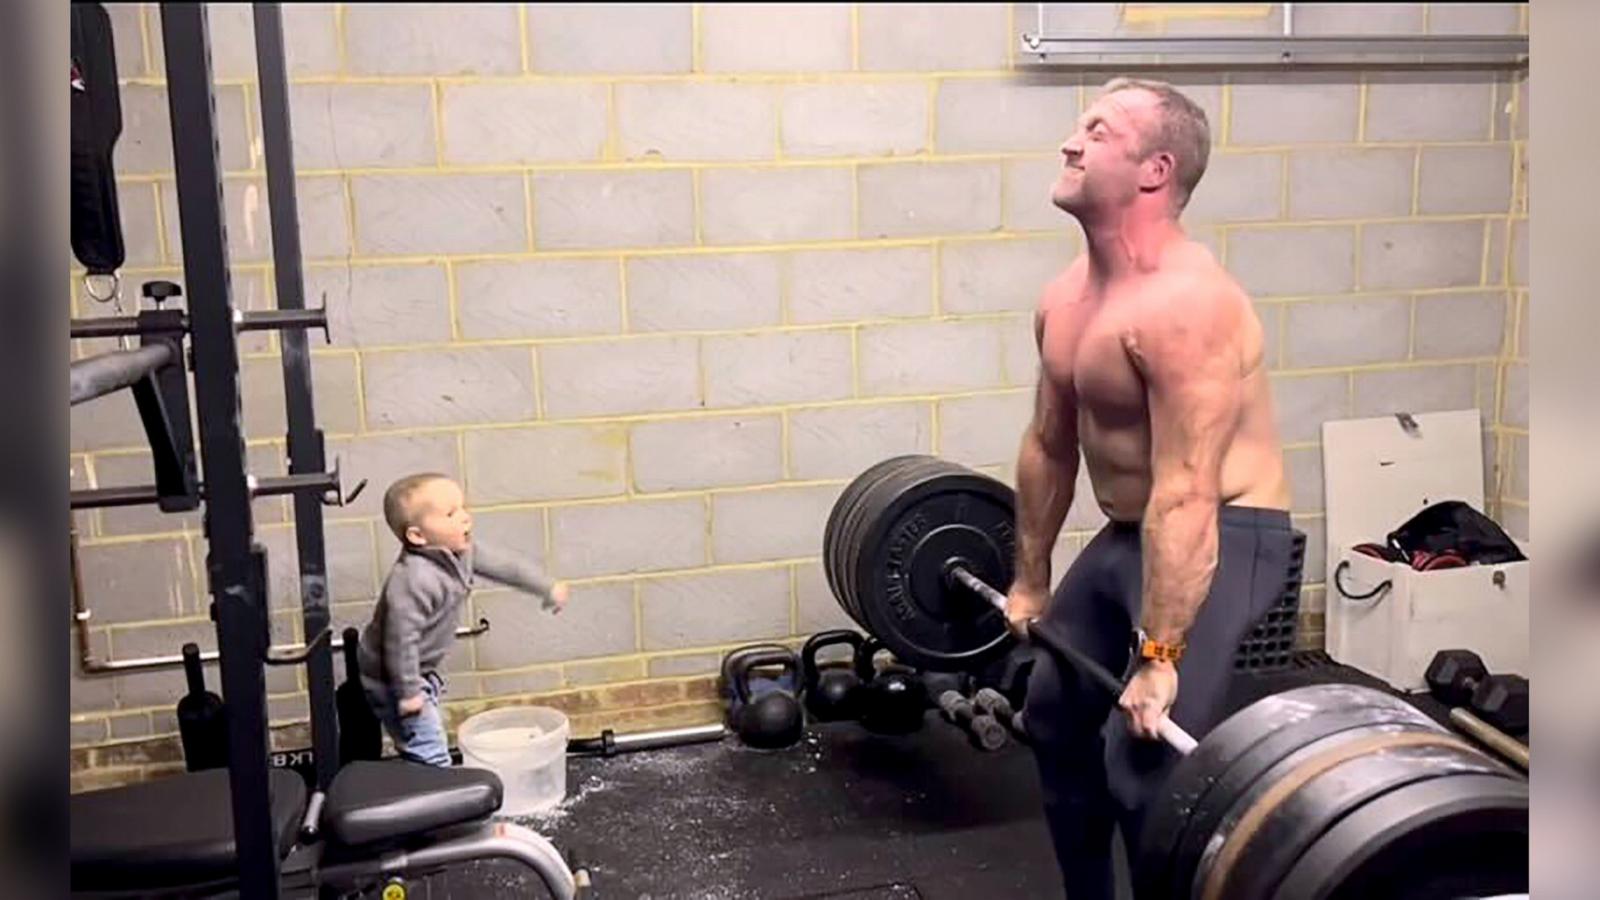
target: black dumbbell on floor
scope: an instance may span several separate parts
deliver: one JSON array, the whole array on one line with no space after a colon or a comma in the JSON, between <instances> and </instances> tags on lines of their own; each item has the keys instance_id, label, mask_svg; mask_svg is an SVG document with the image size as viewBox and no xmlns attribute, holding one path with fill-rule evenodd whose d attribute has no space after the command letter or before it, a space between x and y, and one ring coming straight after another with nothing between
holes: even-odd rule
<instances>
[{"instance_id":1,"label":"black dumbbell on floor","mask_svg":"<svg viewBox=\"0 0 1600 900\"><path fill-rule=\"evenodd\" d=\"M1425 679L1433 696L1449 706L1468 708L1489 724L1507 733L1520 734L1527 732L1529 717L1529 683L1525 677L1509 674L1490 674L1478 653L1462 649L1451 649L1438 652L1426 670Z\"/></svg>"}]
</instances>

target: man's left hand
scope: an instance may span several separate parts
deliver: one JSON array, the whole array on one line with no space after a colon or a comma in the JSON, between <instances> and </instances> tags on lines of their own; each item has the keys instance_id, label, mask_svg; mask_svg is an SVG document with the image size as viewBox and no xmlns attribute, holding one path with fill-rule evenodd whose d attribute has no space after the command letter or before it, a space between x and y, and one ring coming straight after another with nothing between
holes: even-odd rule
<instances>
[{"instance_id":1,"label":"man's left hand","mask_svg":"<svg viewBox=\"0 0 1600 900\"><path fill-rule=\"evenodd\" d=\"M1174 663L1145 659L1129 680L1117 704L1129 715L1129 730L1137 738L1158 739L1157 725L1175 703L1178 687L1178 675Z\"/></svg>"}]
</instances>

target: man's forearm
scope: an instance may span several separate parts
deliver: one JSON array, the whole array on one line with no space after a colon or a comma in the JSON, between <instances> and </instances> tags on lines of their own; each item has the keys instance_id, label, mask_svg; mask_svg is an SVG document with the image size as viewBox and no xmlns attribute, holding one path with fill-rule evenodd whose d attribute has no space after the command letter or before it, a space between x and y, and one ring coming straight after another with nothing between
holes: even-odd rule
<instances>
[{"instance_id":1,"label":"man's forearm","mask_svg":"<svg viewBox=\"0 0 1600 900\"><path fill-rule=\"evenodd\" d=\"M1216 502L1191 495L1177 500L1152 499L1143 530L1144 562L1141 626L1151 639L1165 643L1182 643L1209 592L1218 559L1218 531Z\"/></svg>"},{"instance_id":2,"label":"man's forearm","mask_svg":"<svg viewBox=\"0 0 1600 900\"><path fill-rule=\"evenodd\" d=\"M1076 452L1065 458L1052 456L1036 433L1031 431L1023 439L1017 466L1017 553L1015 583L1020 587L1040 594L1049 591L1051 556L1055 542L1072 502L1077 472Z\"/></svg>"}]
</instances>

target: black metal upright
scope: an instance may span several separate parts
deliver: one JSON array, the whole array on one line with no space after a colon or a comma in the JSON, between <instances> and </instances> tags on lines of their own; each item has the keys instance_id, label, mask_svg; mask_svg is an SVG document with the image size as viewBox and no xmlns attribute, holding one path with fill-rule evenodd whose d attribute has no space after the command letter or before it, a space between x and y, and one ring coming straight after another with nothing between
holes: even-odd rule
<instances>
[{"instance_id":1,"label":"black metal upright","mask_svg":"<svg viewBox=\"0 0 1600 900\"><path fill-rule=\"evenodd\" d=\"M277 3L258 3L254 5L255 40L260 83L261 119L271 223L277 305L281 310L305 309L300 238L281 11ZM306 331L290 328L280 333L287 421L287 443L290 475L325 472L324 441L315 421L311 364ZM330 626L322 499L311 491L297 491L294 504L304 632L308 643ZM317 787L326 792L338 770L338 730L331 642L315 644L306 663Z\"/></svg>"},{"instance_id":2,"label":"black metal upright","mask_svg":"<svg viewBox=\"0 0 1600 900\"><path fill-rule=\"evenodd\" d=\"M199 414L201 455L206 486L204 523L208 544L207 571L221 655L222 687L229 710L229 778L241 897L275 899L280 895L279 864L271 820L264 659L271 640L265 589L264 553L254 540L243 431L241 427L239 361L231 291L206 12L200 3L168 3L161 6L179 216L190 310L194 381Z\"/></svg>"}]
</instances>

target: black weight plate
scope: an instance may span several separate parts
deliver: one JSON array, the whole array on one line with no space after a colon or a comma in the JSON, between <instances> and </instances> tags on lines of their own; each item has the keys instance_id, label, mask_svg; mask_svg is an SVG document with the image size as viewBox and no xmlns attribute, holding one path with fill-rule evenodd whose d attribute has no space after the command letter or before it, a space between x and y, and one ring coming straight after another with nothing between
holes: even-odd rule
<instances>
[{"instance_id":1,"label":"black weight plate","mask_svg":"<svg viewBox=\"0 0 1600 900\"><path fill-rule=\"evenodd\" d=\"M1469 772L1506 776L1510 773L1499 763L1463 744L1457 747L1433 745L1400 746L1346 760L1319 773L1281 800L1272 811L1260 819L1252 837L1234 858L1223 887L1224 896L1246 900L1265 900L1307 847L1350 812L1392 790L1424 780ZM1217 832L1226 841L1238 817L1262 792L1257 789L1246 796ZM1212 875L1204 858L1196 878L1197 886ZM1270 771L1264 783L1275 780Z\"/></svg>"},{"instance_id":2,"label":"black weight plate","mask_svg":"<svg viewBox=\"0 0 1600 900\"><path fill-rule=\"evenodd\" d=\"M823 550L825 576L835 597L846 612L854 617L846 593L847 588L840 571L843 564L841 551L843 523L859 501L861 493L885 473L914 457L908 456L898 456L877 463L867 469L849 483L834 504L824 529Z\"/></svg>"},{"instance_id":3,"label":"black weight plate","mask_svg":"<svg viewBox=\"0 0 1600 900\"><path fill-rule=\"evenodd\" d=\"M875 516L862 522L853 572L855 578L854 597L871 630L900 659L916 667L936 671L962 671L977 668L1008 651L1014 641L999 612L966 589L949 586L944 577L945 561L959 556L975 574L1002 592L1010 586L1015 550L1014 492L1001 481L946 463L923 474L908 472L878 487L866 505L882 503Z\"/></svg>"},{"instance_id":4,"label":"black weight plate","mask_svg":"<svg viewBox=\"0 0 1600 900\"><path fill-rule=\"evenodd\" d=\"M870 629L855 592L857 580L856 569L863 523L873 521L886 497L890 497L905 484L908 473L920 473L934 470L941 463L936 458L925 456L903 456L897 466L885 468L871 483L866 484L842 519L837 548L840 561L837 574L841 581L842 591L852 613L870 634Z\"/></svg>"},{"instance_id":5,"label":"black weight plate","mask_svg":"<svg viewBox=\"0 0 1600 900\"><path fill-rule=\"evenodd\" d=\"M1233 714L1206 734L1194 751L1174 766L1139 838L1139 864L1134 868L1141 897L1181 896L1192 880L1194 867L1215 826L1241 790L1256 782L1268 768L1307 744L1341 732L1387 722L1397 722L1438 730L1426 717L1399 698L1372 688L1338 684L1305 686L1266 697Z\"/></svg>"},{"instance_id":6,"label":"black weight plate","mask_svg":"<svg viewBox=\"0 0 1600 900\"><path fill-rule=\"evenodd\" d=\"M921 477L947 470L950 464L933 457L904 457L899 465L886 469L870 484L866 486L843 519L839 540L841 564L839 571L844 595L853 614L866 630L871 633L870 621L866 617L857 591L860 580L859 565L862 537L881 517L885 505Z\"/></svg>"},{"instance_id":7,"label":"black weight plate","mask_svg":"<svg viewBox=\"0 0 1600 900\"><path fill-rule=\"evenodd\" d=\"M847 592L866 626L889 648L896 658L921 668L927 668L928 655L900 639L893 639L875 631L884 619L867 608L879 605L881 598L874 597L872 603L863 602L863 586L877 582L884 562L871 562L871 544L884 533L892 509L920 484L933 480L957 478L980 479L985 477L953 463L928 456L917 463L903 467L870 488L859 505L859 514L848 525L852 539L845 551L846 567L851 579Z\"/></svg>"},{"instance_id":8,"label":"black weight plate","mask_svg":"<svg viewBox=\"0 0 1600 900\"><path fill-rule=\"evenodd\" d=\"M838 571L842 563L840 541L844 519L859 500L860 494L885 473L911 460L926 458L920 455L902 455L881 461L868 468L849 483L834 504L825 525L823 540L823 566L828 585L843 609L854 618Z\"/></svg>"},{"instance_id":9,"label":"black weight plate","mask_svg":"<svg viewBox=\"0 0 1600 900\"><path fill-rule=\"evenodd\" d=\"M1276 890L1273 900L1439 900L1527 893L1529 888L1529 795L1527 783L1518 778L1471 773L1422 781L1390 792L1346 816L1304 852Z\"/></svg>"}]
</instances>

